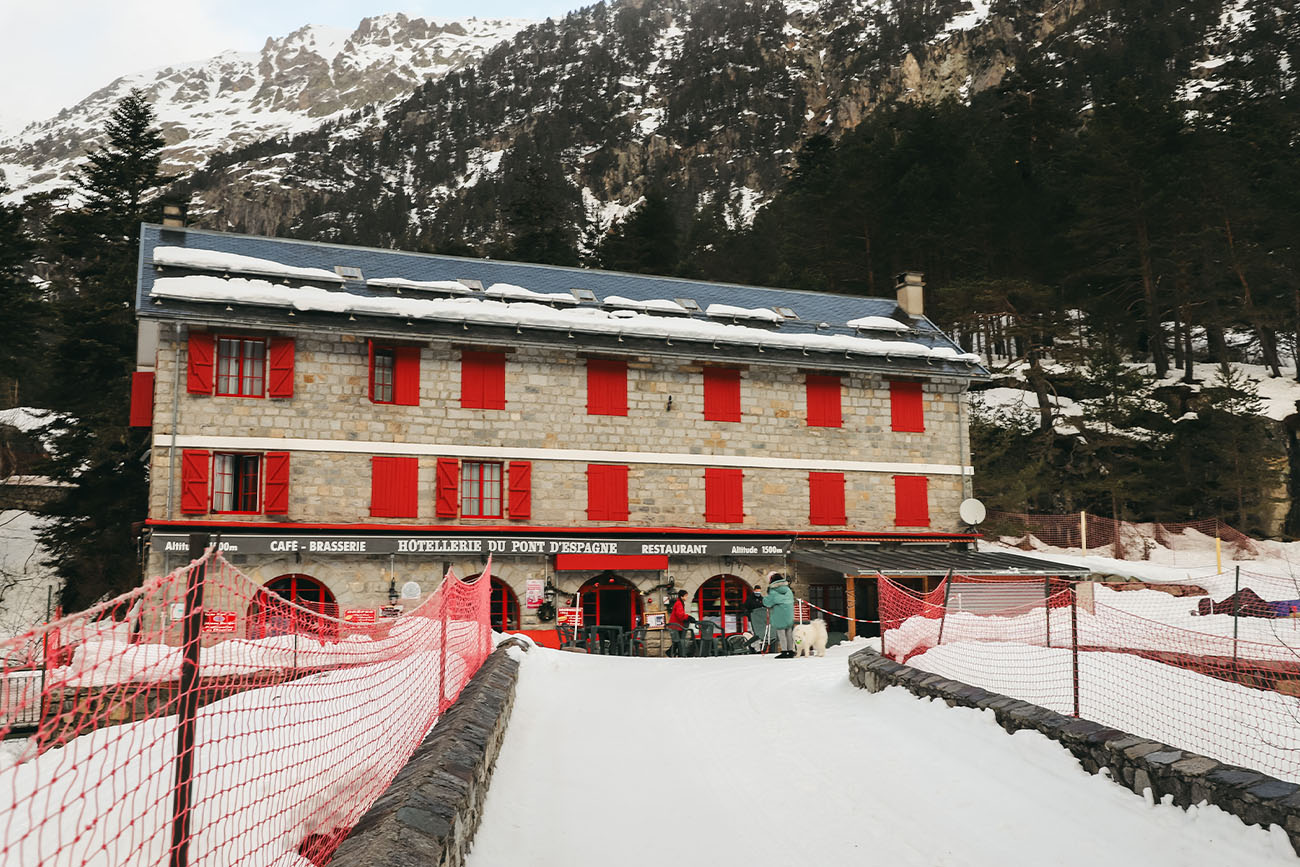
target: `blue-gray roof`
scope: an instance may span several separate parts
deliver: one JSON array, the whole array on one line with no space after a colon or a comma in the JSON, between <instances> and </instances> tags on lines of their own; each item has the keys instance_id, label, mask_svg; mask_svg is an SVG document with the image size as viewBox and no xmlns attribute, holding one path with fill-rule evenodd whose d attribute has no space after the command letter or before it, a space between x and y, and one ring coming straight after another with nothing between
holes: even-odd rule
<instances>
[{"instance_id":1,"label":"blue-gray roof","mask_svg":"<svg viewBox=\"0 0 1300 867\"><path fill-rule=\"evenodd\" d=\"M192 310L183 303L153 299L149 296L158 273L152 264L154 247L166 246L233 254L267 260L286 266L334 270L337 265L358 268L367 279L396 278L418 281L478 280L485 288L495 283L514 284L536 292L567 292L576 287L590 290L599 299L617 295L636 300L693 298L703 309L714 303L746 308L791 307L799 318L781 323L781 332L813 332L853 334L846 322L866 316L892 317L912 327L909 340L934 347L958 347L925 317L911 319L901 314L894 299L844 295L555 266L429 254L191 229L177 229L148 224L142 226L137 308L142 315L181 319ZM980 365L942 365L966 376L987 375ZM391 294L391 289L371 289L350 282L347 291L379 295Z\"/></svg>"}]
</instances>

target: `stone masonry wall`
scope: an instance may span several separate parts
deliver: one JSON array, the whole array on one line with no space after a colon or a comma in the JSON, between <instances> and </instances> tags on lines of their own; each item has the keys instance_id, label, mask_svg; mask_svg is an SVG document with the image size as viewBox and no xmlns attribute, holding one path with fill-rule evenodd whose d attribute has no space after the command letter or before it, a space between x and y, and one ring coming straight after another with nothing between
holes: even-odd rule
<instances>
[{"instance_id":1,"label":"stone masonry wall","mask_svg":"<svg viewBox=\"0 0 1300 867\"><path fill-rule=\"evenodd\" d=\"M505 735L514 700L520 664L502 646L490 656L386 790L352 830L329 862L334 867L403 867L423 864L427 867L458 867L465 862L473 843L497 757Z\"/></svg>"},{"instance_id":2,"label":"stone masonry wall","mask_svg":"<svg viewBox=\"0 0 1300 867\"><path fill-rule=\"evenodd\" d=\"M892 432L886 379L865 373L844 376L842 428L808 427L805 418L804 370L753 365L741 373L743 420L737 424L704 420L702 366L663 359L629 358L627 417L587 416L585 359L571 351L523 348L507 353L505 410L464 409L460 405L460 347L445 343L422 346L419 407L375 405L367 397L367 340L353 335L296 334L295 395L291 400L200 396L185 393L185 344L164 328L157 365L154 434L162 440L153 451L150 513L153 518L179 517L179 485L168 494L173 461L165 438L172 432L173 386L179 380L181 391L176 405L179 436L288 437L376 443L374 454L384 454L383 443L438 445L453 457L459 447L588 449L694 455L757 456L795 461L826 460L957 465L968 461L964 437L959 437L960 382L938 379L925 382L925 433ZM420 458L420 515L414 519L370 518L370 454L292 450L289 521L476 524L473 519L438 519L433 513L435 455ZM703 527L704 467L629 461L629 525ZM808 525L807 469L744 469L745 520L733 527L794 528ZM533 511L526 524L586 527L586 460L533 460ZM895 529L892 472L846 472L847 528L881 531ZM960 475L928 475L932 530L952 530L962 495ZM476 523L520 524L508 519L487 519ZM284 520L241 515L240 520Z\"/></svg>"},{"instance_id":3,"label":"stone masonry wall","mask_svg":"<svg viewBox=\"0 0 1300 867\"><path fill-rule=\"evenodd\" d=\"M1170 795L1174 804L1185 808L1205 801L1235 815L1248 824L1282 827L1300 855L1300 785L1279 780L1254 770L1229 765L1166 744L1135 736L1100 724L1059 714L1054 711L894 662L867 648L852 655L849 660L849 679L854 685L876 693L891 685L900 686L921 697L942 699L950 706L988 709L1007 732L1031 728L1064 745L1090 774L1106 768L1111 779L1140 795L1148 788L1156 801Z\"/></svg>"}]
</instances>

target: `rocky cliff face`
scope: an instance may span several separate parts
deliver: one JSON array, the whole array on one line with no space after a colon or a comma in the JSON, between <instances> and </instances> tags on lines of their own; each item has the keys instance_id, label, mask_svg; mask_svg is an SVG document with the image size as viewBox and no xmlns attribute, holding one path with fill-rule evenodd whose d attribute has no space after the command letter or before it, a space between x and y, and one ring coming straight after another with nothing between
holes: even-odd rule
<instances>
[{"instance_id":1,"label":"rocky cliff face","mask_svg":"<svg viewBox=\"0 0 1300 867\"><path fill-rule=\"evenodd\" d=\"M310 131L329 121L405 96L423 82L465 67L531 22L516 20L431 21L394 14L364 19L353 32L307 25L282 38L269 38L259 52L227 52L207 60L153 70L119 78L52 118L33 124L0 144L0 174L18 197L68 183L71 171L85 153L101 143L104 121L116 103L132 88L142 88L156 109L165 139L163 173L182 174L197 168L212 154L274 137Z\"/></svg>"},{"instance_id":2,"label":"rocky cliff face","mask_svg":"<svg viewBox=\"0 0 1300 867\"><path fill-rule=\"evenodd\" d=\"M885 102L966 99L999 83L1021 53L1034 50L1074 19L1083 2L1008 4L1006 12L995 12L985 0L935 0L921 5L897 0L625 0L590 7L521 31L475 64L424 86L386 111L381 124L364 117L331 125L286 147L234 150L191 184L198 220L209 227L403 244L487 243L503 234L499 203L520 166L553 160L582 197L589 226L599 230L637 203L647 190L658 185L733 225L747 222L776 189L802 141L817 133L836 135L857 125L872 108ZM402 212L372 233L376 209Z\"/></svg>"}]
</instances>

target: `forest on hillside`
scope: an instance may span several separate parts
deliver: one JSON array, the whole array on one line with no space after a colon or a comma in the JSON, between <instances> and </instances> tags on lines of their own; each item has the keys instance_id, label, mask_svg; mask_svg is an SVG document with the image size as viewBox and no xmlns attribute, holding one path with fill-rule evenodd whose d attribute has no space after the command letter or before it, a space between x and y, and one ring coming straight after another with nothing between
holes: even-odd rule
<instances>
[{"instance_id":1,"label":"forest on hillside","mask_svg":"<svg viewBox=\"0 0 1300 867\"><path fill-rule=\"evenodd\" d=\"M502 155L501 168L464 206L486 211L476 224L467 211L443 233L396 231L412 224L409 204L385 191L383 154L340 141L369 162L338 162L333 191L278 231L289 236L845 293L891 296L899 270L925 272L928 315L968 345L996 356L994 386L1012 386L1034 396L1029 409L993 402L971 418L977 494L996 510L1058 512L1081 510L1135 520L1219 517L1248 532L1300 534L1295 476L1298 418L1270 421L1237 362L1258 361L1271 376L1300 377L1294 360L1300 323L1300 114L1297 81L1300 11L1258 0L1236 0L1231 7L1253 23L1228 45L1206 42L1228 8L1222 0L1087 3L1073 28L1018 58L997 85L965 98L883 103L841 136L815 135L798 142L771 197L748 224L663 175L649 177L639 205L610 226L592 218L566 165L560 130L546 112ZM51 476L70 486L42 540L58 559L67 605L81 605L134 580L148 438L125 424L134 348L132 301L139 221L157 218L164 197L186 198L202 179L158 177L159 137L149 104L134 93L110 120L108 144L93 155L73 187L0 207L0 300L8 325L0 350L4 404L53 408ZM752 82L718 102L707 94L679 94L674 118L743 115ZM759 32L779 25L769 3L742 3ZM1051 408L1062 397L1084 412L1064 428ZM0 441L0 473L15 445ZM496 227L486 240L470 224ZM396 128L385 146L404 147ZM633 48L638 28L624 21ZM1192 67L1206 73L1189 86Z\"/></svg>"}]
</instances>

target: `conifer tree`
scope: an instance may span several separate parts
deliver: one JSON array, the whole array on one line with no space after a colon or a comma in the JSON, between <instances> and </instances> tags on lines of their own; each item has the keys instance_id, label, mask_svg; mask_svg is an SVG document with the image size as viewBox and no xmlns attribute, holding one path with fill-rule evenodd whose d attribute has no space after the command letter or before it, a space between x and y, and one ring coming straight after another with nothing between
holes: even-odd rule
<instances>
[{"instance_id":1,"label":"conifer tree","mask_svg":"<svg viewBox=\"0 0 1300 867\"><path fill-rule=\"evenodd\" d=\"M55 399L62 414L54 427L52 477L69 485L63 498L49 510L52 519L40 533L57 573L64 579L63 602L67 608L80 608L139 583L138 526L146 514L146 478L147 430L128 428L130 374L133 366L135 341L134 296L139 224L147 215L149 193L159 185L159 153L164 141L154 125L154 112L137 89L120 101L106 125L107 143L91 154L77 181L84 206L54 218L50 227L52 251L61 256L53 278L57 292L61 334L51 359Z\"/></svg>"},{"instance_id":2,"label":"conifer tree","mask_svg":"<svg viewBox=\"0 0 1300 867\"><path fill-rule=\"evenodd\" d=\"M17 395L19 382L36 366L35 354L39 347L38 335L43 313L37 285L31 281L29 268L36 246L26 227L22 207L0 204L0 306L6 321L4 337L0 342L0 385L11 391L0 400ZM0 183L0 200L9 192Z\"/></svg>"}]
</instances>

